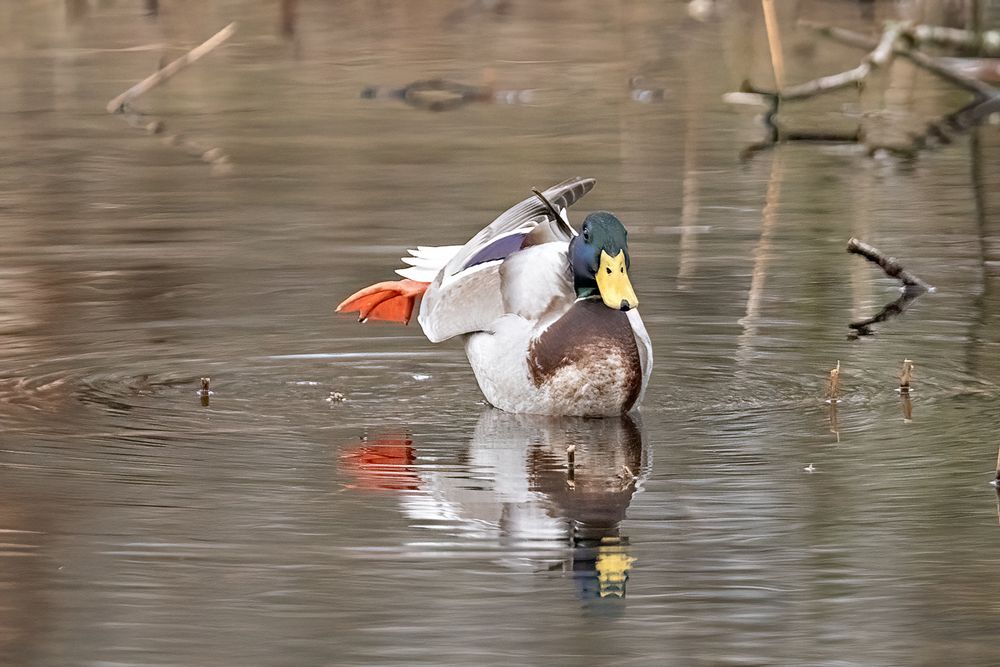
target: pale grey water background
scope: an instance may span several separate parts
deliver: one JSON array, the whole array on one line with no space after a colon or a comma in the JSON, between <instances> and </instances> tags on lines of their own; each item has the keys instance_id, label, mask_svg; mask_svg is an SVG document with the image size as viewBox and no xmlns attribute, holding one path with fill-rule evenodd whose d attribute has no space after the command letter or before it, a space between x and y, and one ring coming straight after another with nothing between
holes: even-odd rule
<instances>
[{"instance_id":1,"label":"pale grey water background","mask_svg":"<svg viewBox=\"0 0 1000 667\"><path fill-rule=\"evenodd\" d=\"M684 2L509 2L498 12L447 2L300 2L295 40L281 38L276 2L162 2L159 20L144 16L142 2L4 2L0 13L0 460L0 663L16 665L568 664L831 665L996 664L1000 552L997 497L989 485L999 438L1000 137L994 125L907 164L843 147L792 144L740 163L738 151L762 136L750 110L725 108L719 97L748 76L766 85L770 69L758 3L723 2L704 22L690 18ZM574 175L595 176L599 185L572 214L614 209L631 230L634 281L657 356L653 379L638 423L514 418L485 409L459 345L430 346L415 327L361 326L330 313L343 295L388 276L406 245L460 243L529 191ZM235 18L241 25L233 40L136 105L230 155L235 168L226 177L103 112L106 100ZM885 105L895 113L870 117L876 131L943 113L965 98L901 64L875 79L861 98L849 93L805 105L787 120L808 127L844 126ZM815 2L781 5L791 81L852 66L859 54L793 30L797 15L867 30L903 10L943 18L936 4ZM500 89L531 90L530 104L474 104L441 114L359 95L363 87L441 77L478 85L486 76ZM938 289L864 340L848 341L846 325L897 297L895 284L843 246L857 235L898 256ZM822 398L826 373L839 359L845 386L834 433ZM905 422L894 378L904 357L917 362L911 421ZM626 82L636 74L664 92L662 102L633 101ZM215 393L205 408L196 394L199 376L212 376ZM565 446L578 445L574 486L567 483Z\"/></svg>"}]
</instances>

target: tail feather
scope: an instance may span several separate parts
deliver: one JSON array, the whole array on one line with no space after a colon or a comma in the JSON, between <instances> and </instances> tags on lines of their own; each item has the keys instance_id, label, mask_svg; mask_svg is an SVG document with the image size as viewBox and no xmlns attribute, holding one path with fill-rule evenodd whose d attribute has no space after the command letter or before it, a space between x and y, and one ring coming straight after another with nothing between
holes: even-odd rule
<instances>
[{"instance_id":1,"label":"tail feather","mask_svg":"<svg viewBox=\"0 0 1000 667\"><path fill-rule=\"evenodd\" d=\"M410 266L395 271L402 277L420 282L432 282L441 270L463 246L419 246L415 249L408 249L409 257L405 257L401 260Z\"/></svg>"},{"instance_id":2,"label":"tail feather","mask_svg":"<svg viewBox=\"0 0 1000 667\"><path fill-rule=\"evenodd\" d=\"M398 281L385 281L367 287L353 294L337 306L336 312L359 312L359 321L378 320L408 324L417 300L427 289L431 283L406 279Z\"/></svg>"}]
</instances>

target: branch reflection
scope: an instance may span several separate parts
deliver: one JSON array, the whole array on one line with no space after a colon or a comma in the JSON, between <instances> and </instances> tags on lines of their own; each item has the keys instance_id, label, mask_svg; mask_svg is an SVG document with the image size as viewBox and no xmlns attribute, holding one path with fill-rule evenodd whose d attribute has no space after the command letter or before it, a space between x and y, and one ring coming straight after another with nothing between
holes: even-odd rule
<instances>
[{"instance_id":1,"label":"branch reflection","mask_svg":"<svg viewBox=\"0 0 1000 667\"><path fill-rule=\"evenodd\" d=\"M848 325L853 331L853 336L866 336L875 334L870 325L884 322L901 315L914 301L927 292L925 288L918 286L907 286L899 297L886 305L874 316L860 321L852 322Z\"/></svg>"}]
</instances>

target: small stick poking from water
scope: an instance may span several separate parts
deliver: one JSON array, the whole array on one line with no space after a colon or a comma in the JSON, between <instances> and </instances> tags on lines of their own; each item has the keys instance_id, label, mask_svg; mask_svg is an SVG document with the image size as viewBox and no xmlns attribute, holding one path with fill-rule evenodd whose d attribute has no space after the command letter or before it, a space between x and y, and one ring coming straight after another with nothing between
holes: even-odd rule
<instances>
[{"instance_id":1,"label":"small stick poking from water","mask_svg":"<svg viewBox=\"0 0 1000 667\"><path fill-rule=\"evenodd\" d=\"M839 397L838 399L840 383L839 377L840 373L840 361L838 360L836 367L830 370L827 391L827 398L828 402L833 403L839 402Z\"/></svg>"},{"instance_id":2,"label":"small stick poking from water","mask_svg":"<svg viewBox=\"0 0 1000 667\"><path fill-rule=\"evenodd\" d=\"M210 397L213 393L210 388L211 377L202 377L200 380L201 388L198 392L202 407L208 407L209 405Z\"/></svg>"},{"instance_id":3,"label":"small stick poking from water","mask_svg":"<svg viewBox=\"0 0 1000 667\"><path fill-rule=\"evenodd\" d=\"M910 390L910 386L914 365L912 361L908 359L904 359L901 373L899 379L899 391L904 394L908 394Z\"/></svg>"}]
</instances>

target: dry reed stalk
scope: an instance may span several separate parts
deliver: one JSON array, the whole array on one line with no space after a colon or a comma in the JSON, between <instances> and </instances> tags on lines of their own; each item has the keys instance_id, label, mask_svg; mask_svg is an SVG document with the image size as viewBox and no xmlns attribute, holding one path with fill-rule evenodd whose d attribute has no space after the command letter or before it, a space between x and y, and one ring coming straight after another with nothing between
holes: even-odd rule
<instances>
[{"instance_id":1,"label":"dry reed stalk","mask_svg":"<svg viewBox=\"0 0 1000 667\"><path fill-rule=\"evenodd\" d=\"M784 88L785 79L783 57L778 21L773 0L761 0L764 16L770 56L776 88L779 92Z\"/></svg>"}]
</instances>

